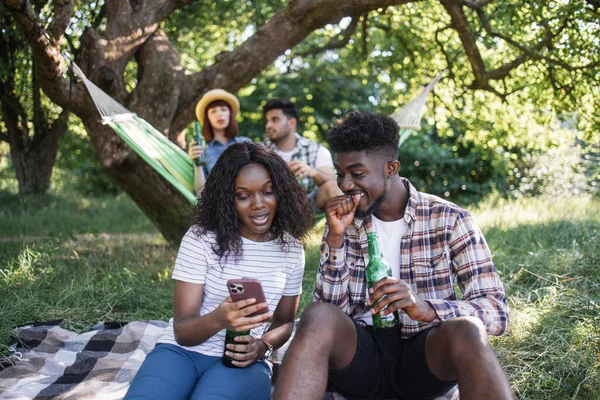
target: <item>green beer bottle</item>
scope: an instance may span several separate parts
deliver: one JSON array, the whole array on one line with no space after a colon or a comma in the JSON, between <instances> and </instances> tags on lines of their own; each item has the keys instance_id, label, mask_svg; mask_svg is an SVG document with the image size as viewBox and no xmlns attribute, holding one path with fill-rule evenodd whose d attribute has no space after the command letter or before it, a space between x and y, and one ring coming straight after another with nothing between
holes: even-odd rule
<instances>
[{"instance_id":1,"label":"green beer bottle","mask_svg":"<svg viewBox=\"0 0 600 400\"><path fill-rule=\"evenodd\" d=\"M250 335L250 330L240 331L238 332L227 329L226 332L225 345L224 352L222 360L222 364L227 367L232 368L239 368L233 364L233 359L225 355L225 351L231 351L233 350L228 350L226 346L229 344L241 344L244 342L235 342L233 338L240 336L245 336Z\"/></svg>"},{"instance_id":2,"label":"green beer bottle","mask_svg":"<svg viewBox=\"0 0 600 400\"><path fill-rule=\"evenodd\" d=\"M367 284L370 289L378 281L387 276L392 276L392 272L388 263L383 259L376 232L369 232L367 235L368 244L369 262L366 270ZM384 316L382 316L378 313L372 315L373 323L373 328L385 328L401 326L398 311L392 313ZM376 306L377 302L371 306Z\"/></svg>"},{"instance_id":3,"label":"green beer bottle","mask_svg":"<svg viewBox=\"0 0 600 400\"><path fill-rule=\"evenodd\" d=\"M196 119L194 127L195 133L195 140L197 144L201 147L203 151L201 156L196 158L193 160L196 166L202 166L206 165L206 143L201 131L199 122Z\"/></svg>"}]
</instances>

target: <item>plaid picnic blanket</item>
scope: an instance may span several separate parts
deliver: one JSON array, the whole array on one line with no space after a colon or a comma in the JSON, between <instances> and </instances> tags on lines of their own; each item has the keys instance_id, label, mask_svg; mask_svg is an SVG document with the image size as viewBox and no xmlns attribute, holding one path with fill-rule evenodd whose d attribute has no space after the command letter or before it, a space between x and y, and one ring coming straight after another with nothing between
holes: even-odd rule
<instances>
[{"instance_id":1,"label":"plaid picnic blanket","mask_svg":"<svg viewBox=\"0 0 600 400\"><path fill-rule=\"evenodd\" d=\"M115 400L123 398L146 356L154 347L157 340L167 325L165 321L136 321L127 323L115 322L100 322L89 331L80 334L61 327L62 320L31 324L16 328L10 348L11 356L0 360L0 399L20 400L29 399L41 400L52 399L100 399ZM274 353L273 360L276 364L282 360L290 341ZM437 400L458 400L458 391L454 390ZM341 395L327 392L322 400L345 400Z\"/></svg>"},{"instance_id":2,"label":"plaid picnic blanket","mask_svg":"<svg viewBox=\"0 0 600 400\"><path fill-rule=\"evenodd\" d=\"M15 341L10 347L12 355L7 359L1 360L0 371L0 399L122 399L147 354L153 349L156 341L168 323L162 321L138 321L127 323L98 323L91 331L80 334L60 327L61 320L18 327L15 331L14 336Z\"/></svg>"}]
</instances>

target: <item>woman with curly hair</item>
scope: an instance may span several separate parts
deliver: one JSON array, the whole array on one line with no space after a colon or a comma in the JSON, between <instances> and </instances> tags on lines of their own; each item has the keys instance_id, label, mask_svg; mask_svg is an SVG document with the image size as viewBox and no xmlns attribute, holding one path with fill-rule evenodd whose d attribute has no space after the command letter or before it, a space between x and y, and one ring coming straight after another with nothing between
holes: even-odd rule
<instances>
[{"instance_id":1,"label":"woman with curly hair","mask_svg":"<svg viewBox=\"0 0 600 400\"><path fill-rule=\"evenodd\" d=\"M174 317L153 351L147 356L125 399L151 398L158 399L268 399L270 395L271 377L270 365L265 361L265 354L283 345L291 335L302 286L304 266L304 251L301 243L312 225L312 212L310 200L285 163L280 157L262 145L247 142L231 145L220 157L208 178L193 215L193 224L182 240L172 277L175 281ZM261 280L267 302L258 304L252 299L233 302L227 291L226 280L244 277ZM238 337L236 345L227 345L226 354L237 368L228 368L222 364L226 329L238 331L251 329L250 335ZM256 316L248 316L266 308L270 311ZM270 320L271 324L266 330L265 323Z\"/></svg>"}]
</instances>

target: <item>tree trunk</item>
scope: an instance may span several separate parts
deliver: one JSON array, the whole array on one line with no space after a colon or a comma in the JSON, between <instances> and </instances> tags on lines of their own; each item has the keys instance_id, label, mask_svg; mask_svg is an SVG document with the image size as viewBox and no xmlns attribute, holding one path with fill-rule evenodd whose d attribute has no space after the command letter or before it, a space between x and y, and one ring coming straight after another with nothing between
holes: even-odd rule
<instances>
[{"instance_id":1,"label":"tree trunk","mask_svg":"<svg viewBox=\"0 0 600 400\"><path fill-rule=\"evenodd\" d=\"M164 179L148 164L134 152L107 126L100 123L94 118L85 118L83 122L97 151L102 164L109 175L132 199L148 217L164 236L167 241L174 245L178 244L189 225L189 217L192 210L192 206L187 199L168 182Z\"/></svg>"},{"instance_id":2,"label":"tree trunk","mask_svg":"<svg viewBox=\"0 0 600 400\"><path fill-rule=\"evenodd\" d=\"M23 143L11 143L10 151L19 187L19 194L26 195L36 193L45 193L50 187L51 178L56 158L59 138L67 129L66 123L60 132L57 132L57 136L43 141L38 148L33 147L28 149L23 146Z\"/></svg>"},{"instance_id":3,"label":"tree trunk","mask_svg":"<svg viewBox=\"0 0 600 400\"><path fill-rule=\"evenodd\" d=\"M50 181L57 154L59 138L68 130L68 111L63 111L59 118L49 127L45 124L36 126L36 135L30 139L28 130L23 128L18 119L8 117L9 113L3 112L3 118L8 129L8 139L12 161L14 166L19 187L19 193L23 195L38 193L45 193L50 187Z\"/></svg>"},{"instance_id":4,"label":"tree trunk","mask_svg":"<svg viewBox=\"0 0 600 400\"><path fill-rule=\"evenodd\" d=\"M68 111L63 111L55 121L50 124L41 110L39 94L34 94L34 132L34 136L30 136L27 113L16 95L16 91L12 85L14 81L8 80L0 83L0 98L2 118L7 131L0 137L9 143L11 156L15 170L20 194L24 195L36 193L45 193L50 187L50 181L57 154L59 138L68 130Z\"/></svg>"},{"instance_id":5,"label":"tree trunk","mask_svg":"<svg viewBox=\"0 0 600 400\"><path fill-rule=\"evenodd\" d=\"M4 74L0 78L0 114L6 130L0 133L0 139L9 143L11 156L15 170L19 188L19 193L23 195L46 192L50 187L50 181L57 154L59 138L68 130L68 120L69 112L64 110L56 120L50 121L42 106L41 87L39 80L39 73L36 60L32 61L31 88L27 78L20 77L27 83L27 90L32 90L33 95L31 101L23 100L24 96L19 96L16 89L15 76L19 74L23 75L25 68L18 68L18 58L24 54L28 54L26 42L16 34L15 27L11 27L12 23L11 18L4 9L0 11L0 22L7 28L0 32L0 37L4 45L0 54L0 68ZM57 33L63 35L60 25L57 21L54 25ZM29 118L26 108L33 109L33 120ZM30 131L29 123L33 124L33 136Z\"/></svg>"}]
</instances>

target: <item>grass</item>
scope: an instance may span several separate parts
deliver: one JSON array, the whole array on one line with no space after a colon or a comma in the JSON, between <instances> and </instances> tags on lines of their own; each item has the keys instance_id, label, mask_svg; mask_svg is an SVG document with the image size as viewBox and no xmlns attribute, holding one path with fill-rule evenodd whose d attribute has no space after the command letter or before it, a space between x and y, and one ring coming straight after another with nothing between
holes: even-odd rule
<instances>
[{"instance_id":1,"label":"grass","mask_svg":"<svg viewBox=\"0 0 600 400\"><path fill-rule=\"evenodd\" d=\"M0 238L5 240L9 237L16 238L55 236L67 236L75 234L112 233L156 233L156 229L133 202L124 194L94 198L82 196L74 193L58 194L53 191L49 194L29 196L25 198L6 191L0 191L0 219L1 223Z\"/></svg>"},{"instance_id":2,"label":"grass","mask_svg":"<svg viewBox=\"0 0 600 400\"><path fill-rule=\"evenodd\" d=\"M170 247L132 202L126 197L87 198L66 193L57 193L24 199L7 192L0 192L0 328L0 353L5 352L12 331L16 326L34 321L66 319L69 329L85 331L101 320L168 319L172 313L172 284L170 274L176 251ZM490 200L471 210L484 231L508 295L512 323L506 335L493 339L494 347L509 376L514 391L519 399L600 399L600 199L582 197L575 199L521 199L517 201ZM307 263L300 308L310 302L319 256L320 236L316 232L311 238L307 251Z\"/></svg>"},{"instance_id":3,"label":"grass","mask_svg":"<svg viewBox=\"0 0 600 400\"><path fill-rule=\"evenodd\" d=\"M475 212L482 226L508 294L511 313L511 325L506 335L494 340L494 345L509 376L515 392L519 399L600 399L600 200L582 197L577 199L523 199L519 201L488 203Z\"/></svg>"}]
</instances>

